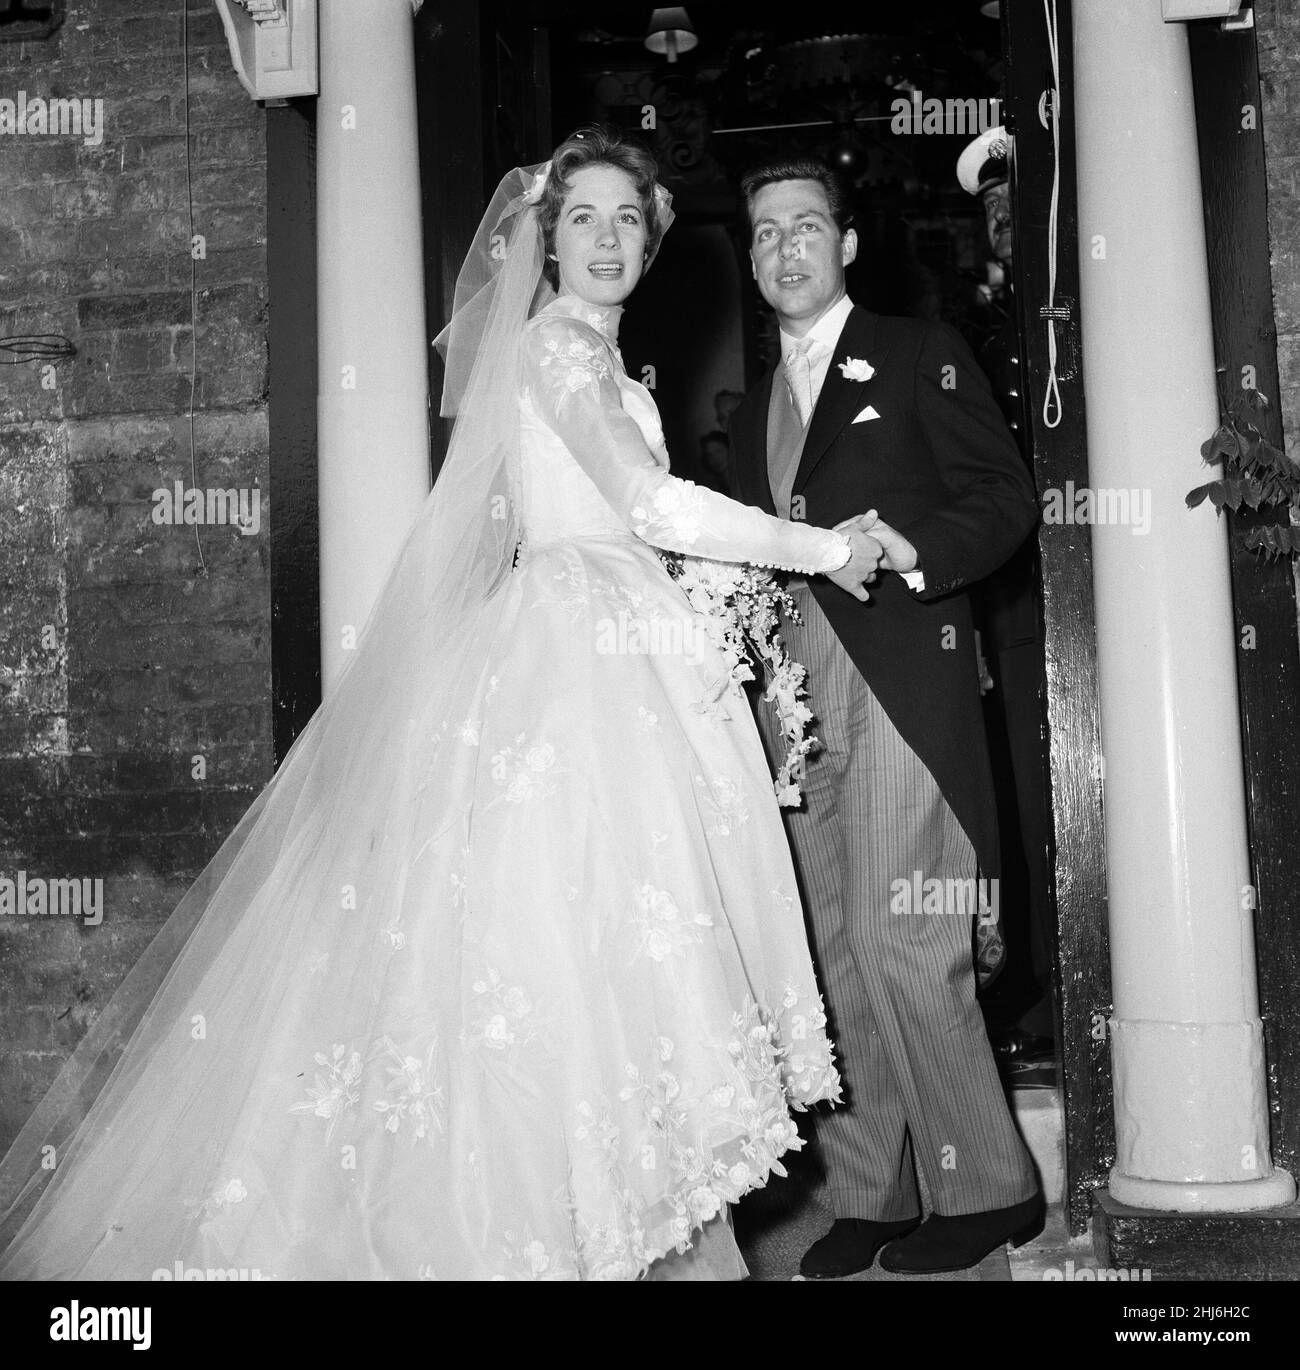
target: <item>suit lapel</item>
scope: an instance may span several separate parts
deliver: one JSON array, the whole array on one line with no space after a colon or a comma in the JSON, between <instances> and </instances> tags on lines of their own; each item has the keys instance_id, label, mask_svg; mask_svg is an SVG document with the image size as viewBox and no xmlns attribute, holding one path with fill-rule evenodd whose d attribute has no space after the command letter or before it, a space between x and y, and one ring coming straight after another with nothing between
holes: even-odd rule
<instances>
[{"instance_id":1,"label":"suit lapel","mask_svg":"<svg viewBox=\"0 0 1300 1370\"><path fill-rule=\"evenodd\" d=\"M846 380L839 366L850 357L869 360L875 334L875 316L855 305L837 341L809 427L793 489L796 493L805 486L811 474L837 436L866 403L864 383Z\"/></svg>"}]
</instances>

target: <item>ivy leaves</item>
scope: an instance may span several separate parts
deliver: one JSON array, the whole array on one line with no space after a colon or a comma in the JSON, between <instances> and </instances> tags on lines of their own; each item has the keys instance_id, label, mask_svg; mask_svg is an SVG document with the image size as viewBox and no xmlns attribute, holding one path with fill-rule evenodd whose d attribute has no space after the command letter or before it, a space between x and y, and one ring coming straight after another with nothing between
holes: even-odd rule
<instances>
[{"instance_id":1,"label":"ivy leaves","mask_svg":"<svg viewBox=\"0 0 1300 1370\"><path fill-rule=\"evenodd\" d=\"M1248 510L1271 512L1281 517L1282 522L1245 529L1244 546L1274 558L1300 551L1300 528L1288 522L1290 509L1300 511L1300 465L1263 437L1259 424L1269 402L1265 395L1250 389L1238 395L1217 431L1201 446L1201 456L1207 465L1223 461L1224 477L1192 489L1185 498L1189 510L1209 499L1217 512Z\"/></svg>"}]
</instances>

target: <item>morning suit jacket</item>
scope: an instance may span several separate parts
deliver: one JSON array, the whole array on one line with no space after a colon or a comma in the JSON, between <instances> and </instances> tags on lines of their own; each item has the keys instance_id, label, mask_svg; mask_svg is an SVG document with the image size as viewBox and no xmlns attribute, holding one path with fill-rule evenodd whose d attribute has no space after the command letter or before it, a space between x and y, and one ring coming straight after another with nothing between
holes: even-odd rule
<instances>
[{"instance_id":1,"label":"morning suit jacket","mask_svg":"<svg viewBox=\"0 0 1300 1370\"><path fill-rule=\"evenodd\" d=\"M898 575L883 571L868 588L871 602L864 604L822 576L811 580L812 592L843 645L897 730L931 772L975 849L982 875L994 876L999 868L996 812L976 665L971 609L966 589L1007 561L1038 520L1033 484L983 373L966 344L949 325L877 315L855 306L840 335L807 432L793 488L792 508L811 524L827 527L872 509L914 544L926 585L914 593ZM776 514L768 473L767 426L772 384L785 384L778 360L732 415L730 479L735 497ZM851 357L875 368L867 381L848 380L840 368ZM853 422L870 405L880 417Z\"/></svg>"}]
</instances>

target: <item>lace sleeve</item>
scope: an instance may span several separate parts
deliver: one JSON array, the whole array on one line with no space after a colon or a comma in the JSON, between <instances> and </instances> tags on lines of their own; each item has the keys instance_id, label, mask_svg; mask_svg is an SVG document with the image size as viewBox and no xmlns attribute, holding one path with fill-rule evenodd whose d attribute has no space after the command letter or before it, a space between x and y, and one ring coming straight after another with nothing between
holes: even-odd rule
<instances>
[{"instance_id":1,"label":"lace sleeve","mask_svg":"<svg viewBox=\"0 0 1300 1370\"><path fill-rule=\"evenodd\" d=\"M524 336L523 379L537 414L552 428L613 509L634 533L653 546L704 557L743 562L813 574L837 569L849 560L848 539L831 530L785 521L669 473L655 461L636 422L622 409L613 356L601 335L586 324L564 316L541 315L531 323Z\"/></svg>"}]
</instances>

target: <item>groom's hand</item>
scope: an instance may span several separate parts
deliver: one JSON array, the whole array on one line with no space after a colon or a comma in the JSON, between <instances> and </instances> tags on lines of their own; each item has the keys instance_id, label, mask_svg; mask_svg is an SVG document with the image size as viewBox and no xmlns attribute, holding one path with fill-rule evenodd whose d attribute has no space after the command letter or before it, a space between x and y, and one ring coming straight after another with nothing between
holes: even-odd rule
<instances>
[{"instance_id":1,"label":"groom's hand","mask_svg":"<svg viewBox=\"0 0 1300 1370\"><path fill-rule=\"evenodd\" d=\"M836 530L847 534L853 526L868 534L882 545L882 555L879 564L885 569L900 573L909 572L917 568L918 555L914 546L906 537L889 525L880 520L875 510L869 510L866 514L846 520L837 526Z\"/></svg>"},{"instance_id":2,"label":"groom's hand","mask_svg":"<svg viewBox=\"0 0 1300 1370\"><path fill-rule=\"evenodd\" d=\"M851 520L837 529L848 539L851 549L850 559L839 569L827 573L827 578L862 602L867 602L870 597L863 583L873 581L883 553L882 543L861 528L856 521Z\"/></svg>"}]
</instances>

